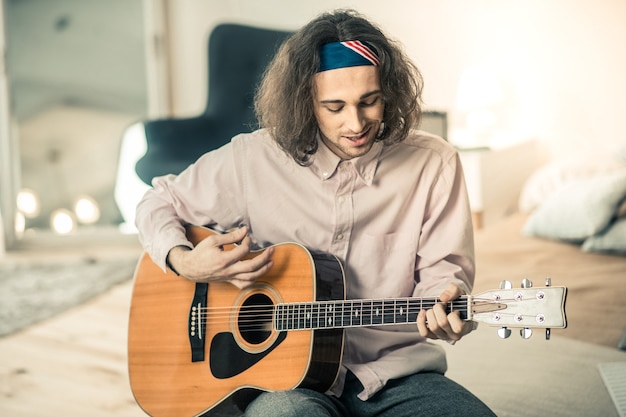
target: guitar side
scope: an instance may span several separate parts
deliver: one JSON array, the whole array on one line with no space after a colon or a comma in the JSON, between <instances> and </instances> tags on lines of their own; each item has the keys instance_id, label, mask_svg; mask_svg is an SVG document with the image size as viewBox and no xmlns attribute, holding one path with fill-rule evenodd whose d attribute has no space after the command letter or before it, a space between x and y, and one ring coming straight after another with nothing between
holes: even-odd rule
<instances>
[{"instance_id":1,"label":"guitar side","mask_svg":"<svg viewBox=\"0 0 626 417\"><path fill-rule=\"evenodd\" d=\"M206 318L206 327L196 329L204 332L201 359L192 360L190 341L190 311L196 290L196 284L171 272L165 273L145 254L140 259L136 272L129 319L128 353L130 382L136 401L145 412L153 417L213 415L239 415L252 398L262 391L287 390L302 386L318 389L329 388L338 372L343 341L341 329L289 332L265 331L250 339L242 332L239 315L241 307L251 302L272 304L324 299L341 299L343 295L343 275L339 261L312 254L298 244L281 244L274 247L274 267L251 287L242 291L228 283L210 283L206 297L207 311L221 312ZM205 228L189 227L187 231L191 241L196 243L215 232Z\"/></svg>"}]
</instances>

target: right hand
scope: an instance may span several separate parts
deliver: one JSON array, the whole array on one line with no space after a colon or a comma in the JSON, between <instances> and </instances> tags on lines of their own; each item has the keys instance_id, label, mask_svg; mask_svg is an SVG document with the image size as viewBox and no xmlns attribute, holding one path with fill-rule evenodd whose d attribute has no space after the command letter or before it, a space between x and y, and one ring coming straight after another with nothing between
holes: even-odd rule
<instances>
[{"instance_id":1,"label":"right hand","mask_svg":"<svg viewBox=\"0 0 626 417\"><path fill-rule=\"evenodd\" d=\"M251 240L249 236L247 227L242 227L232 232L208 236L198 243L193 249L183 246L178 246L171 249L168 254L167 261L177 273L193 281L200 282L209 282L224 281L229 282L241 289L248 287L254 283L256 279L265 274L272 266L272 255L274 251L273 247L268 248L252 258L242 259L251 252ZM224 250L224 246L236 244L229 250Z\"/></svg>"}]
</instances>

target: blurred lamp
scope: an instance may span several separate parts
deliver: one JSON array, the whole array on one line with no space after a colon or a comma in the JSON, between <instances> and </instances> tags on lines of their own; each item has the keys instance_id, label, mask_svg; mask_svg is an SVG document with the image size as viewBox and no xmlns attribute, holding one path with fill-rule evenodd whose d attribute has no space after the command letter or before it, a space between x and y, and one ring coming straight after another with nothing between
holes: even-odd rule
<instances>
[{"instance_id":1,"label":"blurred lamp","mask_svg":"<svg viewBox=\"0 0 626 417\"><path fill-rule=\"evenodd\" d=\"M52 229L58 234L68 234L72 232L76 229L76 222L74 216L72 212L66 209L58 209L53 211L50 218L50 224Z\"/></svg>"},{"instance_id":2,"label":"blurred lamp","mask_svg":"<svg viewBox=\"0 0 626 417\"><path fill-rule=\"evenodd\" d=\"M87 195L81 195L76 201L74 207L74 212L78 221L83 224L92 224L98 221L100 217L100 210L98 205L96 201L91 197Z\"/></svg>"},{"instance_id":3,"label":"blurred lamp","mask_svg":"<svg viewBox=\"0 0 626 417\"><path fill-rule=\"evenodd\" d=\"M26 220L24 214L20 211L18 211L15 216L15 221L14 226L16 237L21 238L24 234L26 227Z\"/></svg>"},{"instance_id":4,"label":"blurred lamp","mask_svg":"<svg viewBox=\"0 0 626 417\"><path fill-rule=\"evenodd\" d=\"M20 190L17 196L17 200L16 201L18 212L22 213L26 218L34 218L38 216L40 212L40 203L39 199L37 195L34 191L30 189L25 188Z\"/></svg>"}]
</instances>

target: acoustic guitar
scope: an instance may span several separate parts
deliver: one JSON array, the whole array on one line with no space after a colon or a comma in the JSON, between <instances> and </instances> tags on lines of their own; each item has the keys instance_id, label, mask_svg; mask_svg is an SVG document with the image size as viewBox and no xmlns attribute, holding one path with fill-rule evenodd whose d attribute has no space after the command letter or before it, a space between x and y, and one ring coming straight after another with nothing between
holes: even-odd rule
<instances>
[{"instance_id":1,"label":"acoustic guitar","mask_svg":"<svg viewBox=\"0 0 626 417\"><path fill-rule=\"evenodd\" d=\"M340 368L343 344L343 328L415 324L419 310L431 308L440 301L436 298L410 298L345 300L343 266L334 256L310 251L295 242L274 245L273 267L251 287L241 290L228 283L196 283L170 272L165 273L144 253L136 269L129 321L128 352L130 383L136 401L145 412L153 417L236 416L261 392L307 387L323 392L333 385ZM458 311L462 318L500 327L503 335L508 337L509 327L520 327L524 337L534 328L565 328L565 287L533 287L526 283L526 288L513 289L509 286L475 295L463 296L446 304L448 311ZM195 244L216 232L207 228L187 226L188 239Z\"/></svg>"}]
</instances>

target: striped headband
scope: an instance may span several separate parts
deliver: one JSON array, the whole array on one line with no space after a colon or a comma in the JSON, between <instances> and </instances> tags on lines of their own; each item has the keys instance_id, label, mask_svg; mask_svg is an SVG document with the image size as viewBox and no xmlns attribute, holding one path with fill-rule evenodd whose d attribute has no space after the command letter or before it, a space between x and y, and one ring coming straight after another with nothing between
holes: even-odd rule
<instances>
[{"instance_id":1,"label":"striped headband","mask_svg":"<svg viewBox=\"0 0 626 417\"><path fill-rule=\"evenodd\" d=\"M330 43L323 45L320 49L320 67L318 72L341 68L357 66L370 65L378 66L380 62L378 57L372 48L360 41L356 40Z\"/></svg>"}]
</instances>

